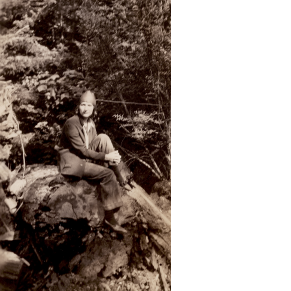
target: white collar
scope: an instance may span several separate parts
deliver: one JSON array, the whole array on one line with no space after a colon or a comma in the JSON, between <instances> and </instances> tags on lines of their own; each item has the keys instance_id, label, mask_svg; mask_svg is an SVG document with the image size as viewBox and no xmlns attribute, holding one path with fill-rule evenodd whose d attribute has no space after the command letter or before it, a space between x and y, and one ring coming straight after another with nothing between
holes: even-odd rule
<instances>
[{"instance_id":1,"label":"white collar","mask_svg":"<svg viewBox=\"0 0 291 291\"><path fill-rule=\"evenodd\" d=\"M92 119L89 119L87 122L88 127L87 130L84 121L83 124L83 129L88 132L89 132L92 127L95 127L95 125Z\"/></svg>"}]
</instances>

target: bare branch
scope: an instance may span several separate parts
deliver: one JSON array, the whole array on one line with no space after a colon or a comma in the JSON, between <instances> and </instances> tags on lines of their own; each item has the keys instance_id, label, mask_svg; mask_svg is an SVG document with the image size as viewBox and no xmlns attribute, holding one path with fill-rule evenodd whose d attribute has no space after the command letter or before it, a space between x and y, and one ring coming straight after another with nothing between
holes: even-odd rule
<instances>
[{"instance_id":1,"label":"bare branch","mask_svg":"<svg viewBox=\"0 0 291 291\"><path fill-rule=\"evenodd\" d=\"M151 166L146 162L137 156L126 149L119 145L117 145L120 149L124 151L126 154L134 159L138 160L139 162L143 164L150 169L155 176L159 179L160 179L160 180L164 178L163 175L161 175Z\"/></svg>"},{"instance_id":2,"label":"bare branch","mask_svg":"<svg viewBox=\"0 0 291 291\"><path fill-rule=\"evenodd\" d=\"M152 155L146 146L145 144L144 146L145 148L151 160L151 161L153 164L157 172L158 172L162 179L164 178L164 176L160 170L154 159Z\"/></svg>"},{"instance_id":3,"label":"bare branch","mask_svg":"<svg viewBox=\"0 0 291 291\"><path fill-rule=\"evenodd\" d=\"M26 167L25 156L25 154L24 147L21 132L20 135L20 140L22 148L23 160L23 179L24 177ZM19 123L14 112L13 113L13 118L15 121L17 125L17 129L18 131L20 130L19 127Z\"/></svg>"}]
</instances>

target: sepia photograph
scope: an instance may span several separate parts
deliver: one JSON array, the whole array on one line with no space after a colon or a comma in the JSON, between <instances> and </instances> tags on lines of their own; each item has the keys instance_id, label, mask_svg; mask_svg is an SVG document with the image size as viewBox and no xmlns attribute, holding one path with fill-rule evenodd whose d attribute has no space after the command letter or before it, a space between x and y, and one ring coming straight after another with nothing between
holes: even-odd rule
<instances>
[{"instance_id":1,"label":"sepia photograph","mask_svg":"<svg viewBox=\"0 0 291 291\"><path fill-rule=\"evenodd\" d=\"M0 0L0 291L64 291L68 290L117 291L171 291L171 0Z\"/></svg>"}]
</instances>

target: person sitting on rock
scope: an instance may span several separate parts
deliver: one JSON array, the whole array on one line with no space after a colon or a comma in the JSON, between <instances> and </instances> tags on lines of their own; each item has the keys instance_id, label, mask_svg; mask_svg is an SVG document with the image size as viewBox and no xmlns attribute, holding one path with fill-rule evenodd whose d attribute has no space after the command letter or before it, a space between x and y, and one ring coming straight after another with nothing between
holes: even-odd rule
<instances>
[{"instance_id":1,"label":"person sitting on rock","mask_svg":"<svg viewBox=\"0 0 291 291\"><path fill-rule=\"evenodd\" d=\"M124 186L126 182L121 174L118 166L121 161L121 157L117 150L115 150L109 137L105 134L97 134L94 122L91 117L96 109L96 100L94 95L91 91L87 91L81 96L78 107L78 114L70 118L65 122L57 149L59 153L59 169L62 175L67 176L74 176L95 182L99 184L101 189L100 197L105 211L105 222L115 231L121 233L126 233L127 231L119 225L114 215L119 210L122 205L121 194L122 190L120 186ZM92 162L95 161L102 161L103 166Z\"/></svg>"}]
</instances>

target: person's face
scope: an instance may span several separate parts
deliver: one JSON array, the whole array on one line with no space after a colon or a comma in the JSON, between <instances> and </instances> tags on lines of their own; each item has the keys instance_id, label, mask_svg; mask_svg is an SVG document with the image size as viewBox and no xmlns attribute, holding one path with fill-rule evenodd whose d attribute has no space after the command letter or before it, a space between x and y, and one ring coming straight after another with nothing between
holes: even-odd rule
<instances>
[{"instance_id":1,"label":"person's face","mask_svg":"<svg viewBox=\"0 0 291 291\"><path fill-rule=\"evenodd\" d=\"M80 115L84 118L88 118L92 115L94 108L94 107L91 103L87 102L82 102L79 106L79 111Z\"/></svg>"}]
</instances>

